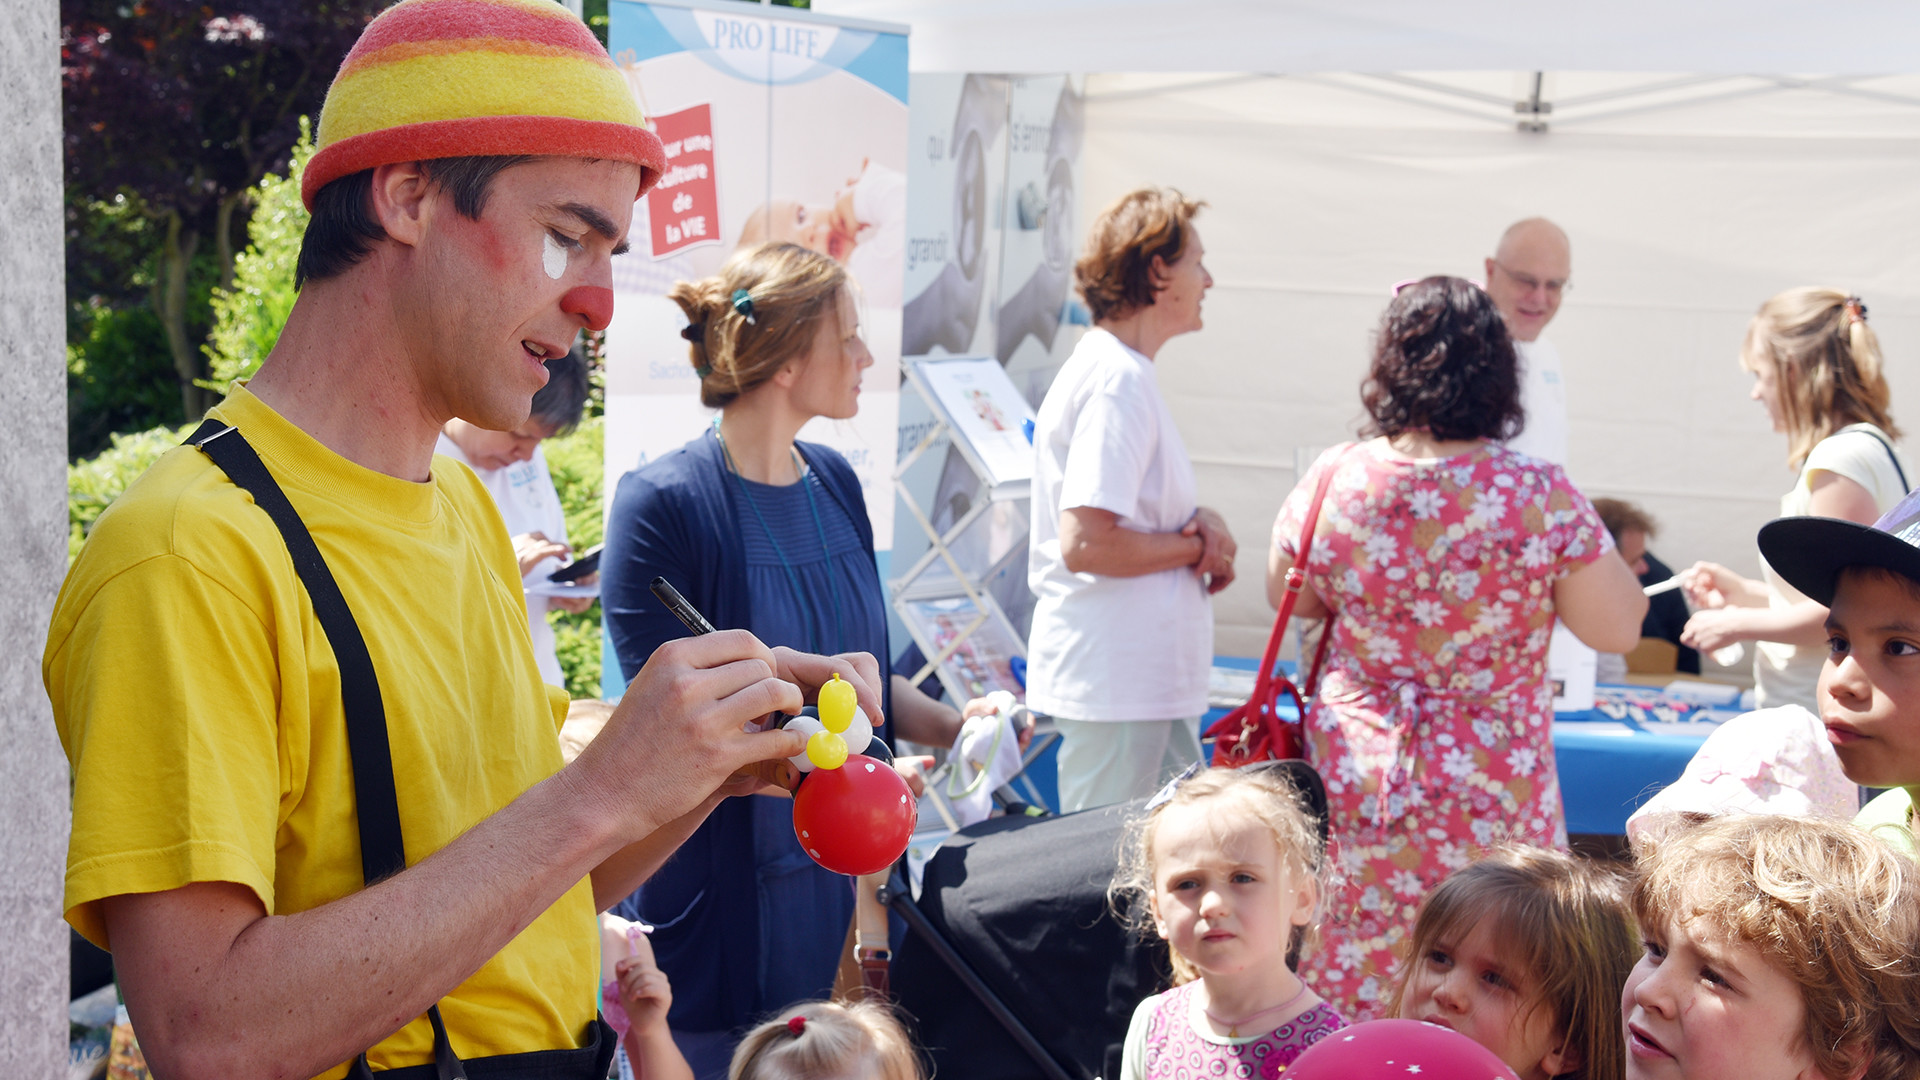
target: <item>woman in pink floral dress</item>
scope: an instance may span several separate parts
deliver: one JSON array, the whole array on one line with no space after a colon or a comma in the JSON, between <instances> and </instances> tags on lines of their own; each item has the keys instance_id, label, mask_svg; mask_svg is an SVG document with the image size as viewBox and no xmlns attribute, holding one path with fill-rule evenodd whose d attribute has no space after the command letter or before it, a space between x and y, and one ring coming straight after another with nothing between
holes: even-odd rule
<instances>
[{"instance_id":1,"label":"woman in pink floral dress","mask_svg":"<svg viewBox=\"0 0 1920 1080\"><path fill-rule=\"evenodd\" d=\"M1363 396L1373 438L1325 452L1292 492L1276 519L1268 591L1276 601L1295 560L1303 520L1321 474L1334 470L1305 570L1308 585L1295 610L1301 618L1332 616L1327 662L1308 710L1307 753L1329 789L1334 879L1319 947L1303 965L1313 989L1358 1020L1376 1015L1426 890L1491 846L1508 841L1565 848L1566 834L1551 737L1552 693L1545 677L1545 655L1556 615L1583 641L1602 651L1625 652L1635 644L1647 600L1596 513L1559 468L1500 446L1523 426L1515 352L1496 307L1477 287L1457 278L1430 278L1401 290L1384 315Z\"/></svg>"}]
</instances>

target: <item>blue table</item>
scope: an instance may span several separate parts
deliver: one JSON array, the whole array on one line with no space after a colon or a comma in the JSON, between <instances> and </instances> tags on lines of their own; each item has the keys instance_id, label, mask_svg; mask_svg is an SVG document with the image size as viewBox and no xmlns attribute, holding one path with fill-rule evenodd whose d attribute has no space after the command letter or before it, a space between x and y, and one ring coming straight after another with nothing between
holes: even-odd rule
<instances>
[{"instance_id":1,"label":"blue table","mask_svg":"<svg viewBox=\"0 0 1920 1080\"><path fill-rule=\"evenodd\" d=\"M1569 834L1624 835L1626 818L1652 795L1678 778L1704 739L1718 726L1711 722L1668 722L1613 717L1597 709L1556 714L1552 732ZM1031 765L1026 774L1049 807L1057 810L1056 743ZM1252 673L1259 662L1254 658L1215 657L1215 667ZM1226 707L1212 708L1202 721L1202 730L1230 710Z\"/></svg>"},{"instance_id":2,"label":"blue table","mask_svg":"<svg viewBox=\"0 0 1920 1080\"><path fill-rule=\"evenodd\" d=\"M1626 817L1661 789L1678 779L1706 737L1718 726L1711 722L1673 723L1644 723L1631 719L1615 719L1595 711L1556 714L1552 732L1569 834L1624 835Z\"/></svg>"}]
</instances>

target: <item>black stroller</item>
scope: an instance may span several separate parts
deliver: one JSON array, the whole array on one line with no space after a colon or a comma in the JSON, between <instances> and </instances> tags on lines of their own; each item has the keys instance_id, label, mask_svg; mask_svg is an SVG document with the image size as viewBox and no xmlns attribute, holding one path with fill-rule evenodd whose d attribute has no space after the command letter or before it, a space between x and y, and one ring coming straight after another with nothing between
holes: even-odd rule
<instances>
[{"instance_id":1,"label":"black stroller","mask_svg":"<svg viewBox=\"0 0 1920 1080\"><path fill-rule=\"evenodd\" d=\"M882 899L907 923L908 933L892 963L891 986L897 1004L941 1080L1093 1080L1118 1076L1121 1050L1133 1011L1141 1000L1167 987L1170 975L1163 943L1136 939L1112 916L1105 893L1115 871L1122 824L1144 806L1144 800L1060 817L1002 817L959 831L926 864L920 899L914 900L898 867ZM1327 832L1325 788L1316 772L1301 760L1247 766L1286 770L1316 821L1323 841Z\"/></svg>"}]
</instances>

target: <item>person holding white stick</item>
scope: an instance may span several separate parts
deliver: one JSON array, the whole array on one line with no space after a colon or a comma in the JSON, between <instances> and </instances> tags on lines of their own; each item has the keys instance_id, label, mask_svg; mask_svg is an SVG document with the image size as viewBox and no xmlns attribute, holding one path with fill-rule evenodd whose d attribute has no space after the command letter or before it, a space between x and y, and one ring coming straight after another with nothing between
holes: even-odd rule
<instances>
[{"instance_id":1,"label":"person holding white stick","mask_svg":"<svg viewBox=\"0 0 1920 1080\"><path fill-rule=\"evenodd\" d=\"M1741 366L1755 377L1750 396L1764 406L1774 429L1789 436L1788 464L1799 471L1793 488L1781 498L1781 515L1838 518L1870 525L1897 503L1910 487L1911 468L1895 444L1901 433L1892 420L1880 346L1860 298L1835 289L1806 287L1787 290L1764 302L1753 319L1740 355ZM1761 579L1747 578L1717 563L1698 562L1685 573L1688 598L1698 609L1682 633L1682 643L1709 653L1746 641L1756 642L1753 666L1759 708L1797 703L1817 712L1815 686L1826 655L1826 609L1778 578L1763 560Z\"/></svg>"}]
</instances>

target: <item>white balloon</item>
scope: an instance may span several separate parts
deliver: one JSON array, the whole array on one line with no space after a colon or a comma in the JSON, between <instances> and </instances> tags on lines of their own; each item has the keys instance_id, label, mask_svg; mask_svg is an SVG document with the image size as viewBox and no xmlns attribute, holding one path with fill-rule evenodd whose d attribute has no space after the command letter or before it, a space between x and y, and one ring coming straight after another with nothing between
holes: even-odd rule
<instances>
[{"instance_id":1,"label":"white balloon","mask_svg":"<svg viewBox=\"0 0 1920 1080\"><path fill-rule=\"evenodd\" d=\"M856 706L848 728L842 733L850 755L863 753L868 746L873 736L872 725L862 708Z\"/></svg>"},{"instance_id":2,"label":"white balloon","mask_svg":"<svg viewBox=\"0 0 1920 1080\"><path fill-rule=\"evenodd\" d=\"M802 715L793 717L783 725L784 730L795 731L810 739L814 733L826 730L822 722L812 716ZM803 773L812 771L815 767L804 751L800 754L787 760ZM856 720L865 719L859 716L856 708ZM853 734L851 726L847 735Z\"/></svg>"}]
</instances>

